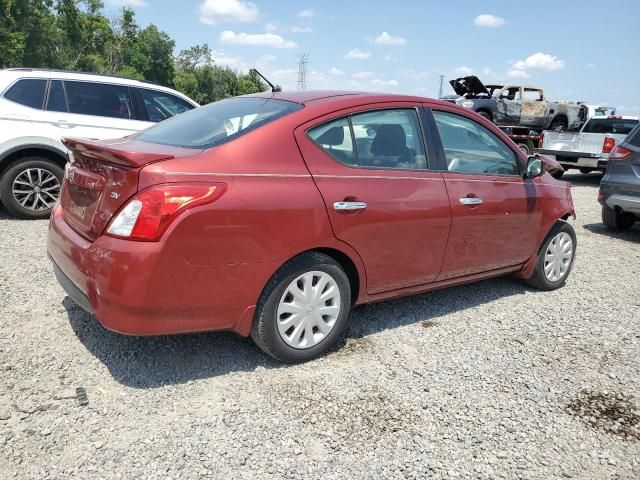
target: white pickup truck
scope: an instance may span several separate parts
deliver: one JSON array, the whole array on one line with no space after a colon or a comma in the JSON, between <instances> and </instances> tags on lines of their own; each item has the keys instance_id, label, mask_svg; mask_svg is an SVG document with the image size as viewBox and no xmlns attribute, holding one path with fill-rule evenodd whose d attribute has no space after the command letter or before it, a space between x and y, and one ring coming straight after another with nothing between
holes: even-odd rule
<instances>
[{"instance_id":1,"label":"white pickup truck","mask_svg":"<svg viewBox=\"0 0 640 480\"><path fill-rule=\"evenodd\" d=\"M559 162L565 170L570 169L578 169L583 173L589 173L595 170L605 171L609 155L615 146L623 141L626 136L639 122L639 117L621 116L597 116L589 119L578 132L564 132L544 131L542 147L534 150L538 153L553 158Z\"/></svg>"}]
</instances>

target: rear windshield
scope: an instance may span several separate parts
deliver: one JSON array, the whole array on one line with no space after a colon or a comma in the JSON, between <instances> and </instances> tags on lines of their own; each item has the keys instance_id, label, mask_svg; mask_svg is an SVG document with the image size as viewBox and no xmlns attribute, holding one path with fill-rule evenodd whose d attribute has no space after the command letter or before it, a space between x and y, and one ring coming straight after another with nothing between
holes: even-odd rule
<instances>
[{"instance_id":1,"label":"rear windshield","mask_svg":"<svg viewBox=\"0 0 640 480\"><path fill-rule=\"evenodd\" d=\"M627 134L638 124L638 120L630 119L621 119L605 118L601 119L592 119L588 121L583 130L584 133L615 134Z\"/></svg>"},{"instance_id":2,"label":"rear windshield","mask_svg":"<svg viewBox=\"0 0 640 480\"><path fill-rule=\"evenodd\" d=\"M137 138L146 142L198 149L213 147L239 137L266 124L302 108L302 105L292 102L280 100L260 98L232 98L212 103L166 120L138 134Z\"/></svg>"}]
</instances>

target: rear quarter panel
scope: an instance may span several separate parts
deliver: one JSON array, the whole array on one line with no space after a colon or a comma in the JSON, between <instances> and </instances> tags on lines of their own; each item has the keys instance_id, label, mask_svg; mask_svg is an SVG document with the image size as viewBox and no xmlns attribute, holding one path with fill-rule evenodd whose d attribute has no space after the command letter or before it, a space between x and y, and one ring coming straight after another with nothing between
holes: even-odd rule
<instances>
[{"instance_id":1,"label":"rear quarter panel","mask_svg":"<svg viewBox=\"0 0 640 480\"><path fill-rule=\"evenodd\" d=\"M241 310L256 304L263 289L271 276L289 259L307 250L321 248L333 248L347 255L354 262L362 280L365 273L359 258L351 248L334 237L322 198L302 159L293 135L293 124L285 118L249 133L238 139L192 156L152 164L140 170L139 189L160 183L187 182L226 183L226 192L213 204L190 210L171 226L163 241L190 265L199 267L199 280L193 283L193 288L215 291L216 285L223 286L224 291L231 292L230 284L236 288L232 298L228 297L224 303L242 306ZM226 278L217 278L216 270L225 271Z\"/></svg>"}]
</instances>

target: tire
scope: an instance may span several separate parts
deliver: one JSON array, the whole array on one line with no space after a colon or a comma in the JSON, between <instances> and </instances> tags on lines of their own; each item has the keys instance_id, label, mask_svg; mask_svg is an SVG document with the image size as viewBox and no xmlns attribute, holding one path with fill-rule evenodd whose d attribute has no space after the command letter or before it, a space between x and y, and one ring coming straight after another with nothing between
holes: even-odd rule
<instances>
[{"instance_id":1,"label":"tire","mask_svg":"<svg viewBox=\"0 0 640 480\"><path fill-rule=\"evenodd\" d=\"M579 171L583 174L589 174L595 170L592 168L580 168Z\"/></svg>"},{"instance_id":2,"label":"tire","mask_svg":"<svg viewBox=\"0 0 640 480\"><path fill-rule=\"evenodd\" d=\"M628 213L620 213L614 210L607 207L602 207L602 220L605 225L610 229L614 230L623 231L631 229L634 224L636 220L635 215Z\"/></svg>"},{"instance_id":3,"label":"tire","mask_svg":"<svg viewBox=\"0 0 640 480\"><path fill-rule=\"evenodd\" d=\"M251 334L254 341L264 352L280 361L288 363L299 363L309 361L326 353L339 339L347 324L351 307L351 287L348 277L340 265L329 256L316 252L309 252L300 255L289 261L278 270L266 285L258 303ZM328 277L331 282L323 289L324 293L329 292L328 287L332 285L338 292L340 298L334 297L330 301L322 300L317 303L304 303L298 313L289 313L287 305L295 305L295 300L290 292L295 283L299 291L306 292L311 281L325 281ZM330 310L338 304L340 309L320 319L317 313L306 309L321 308ZM301 316L301 321L286 324L288 319ZM320 331L320 321L325 326L326 331Z\"/></svg>"},{"instance_id":4,"label":"tire","mask_svg":"<svg viewBox=\"0 0 640 480\"><path fill-rule=\"evenodd\" d=\"M493 121L492 116L490 113L484 110L479 111L477 113L481 116L492 122Z\"/></svg>"},{"instance_id":5,"label":"tire","mask_svg":"<svg viewBox=\"0 0 640 480\"><path fill-rule=\"evenodd\" d=\"M525 282L538 289L548 291L563 287L570 273L574 263L577 243L576 235L572 226L568 223L561 220L556 223L545 239L538 253L538 257L533 276ZM554 254L552 258L557 258L560 253L560 264L556 263L558 269L553 268L554 264L546 254ZM547 267L550 273L544 272ZM568 249L566 242L570 240ZM555 248L559 249L554 252Z\"/></svg>"},{"instance_id":6,"label":"tire","mask_svg":"<svg viewBox=\"0 0 640 480\"><path fill-rule=\"evenodd\" d=\"M553 120L550 126L550 130L557 132L561 132L567 130L568 126L567 121L562 118L558 118Z\"/></svg>"},{"instance_id":7,"label":"tire","mask_svg":"<svg viewBox=\"0 0 640 480\"><path fill-rule=\"evenodd\" d=\"M530 155L531 153L531 151L529 147L526 143L518 143L517 145L524 154L525 152L525 155Z\"/></svg>"},{"instance_id":8,"label":"tire","mask_svg":"<svg viewBox=\"0 0 640 480\"><path fill-rule=\"evenodd\" d=\"M25 157L16 161L5 171L0 180L0 199L7 210L17 217L25 219L44 219L50 216L53 205L59 198L64 172L60 166L48 159L41 157ZM23 193L13 193L16 189ZM28 185L30 177L33 184ZM31 195L27 195L28 191L32 191ZM40 174L40 181L37 179ZM57 188L53 188L57 184Z\"/></svg>"},{"instance_id":9,"label":"tire","mask_svg":"<svg viewBox=\"0 0 640 480\"><path fill-rule=\"evenodd\" d=\"M552 176L557 179L561 179L565 173L565 170L557 170L552 173Z\"/></svg>"}]
</instances>

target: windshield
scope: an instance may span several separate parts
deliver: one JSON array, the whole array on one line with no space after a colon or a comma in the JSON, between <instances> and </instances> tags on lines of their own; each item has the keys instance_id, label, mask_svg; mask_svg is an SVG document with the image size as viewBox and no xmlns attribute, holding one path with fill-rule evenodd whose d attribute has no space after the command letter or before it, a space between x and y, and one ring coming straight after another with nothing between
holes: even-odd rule
<instances>
[{"instance_id":1,"label":"windshield","mask_svg":"<svg viewBox=\"0 0 640 480\"><path fill-rule=\"evenodd\" d=\"M583 133L614 134L622 134L626 135L638 124L638 120L634 119L625 119L605 118L601 119L590 119L583 129Z\"/></svg>"},{"instance_id":2,"label":"windshield","mask_svg":"<svg viewBox=\"0 0 640 480\"><path fill-rule=\"evenodd\" d=\"M180 147L198 149L209 148L232 140L290 113L301 109L302 105L292 102L267 98L246 98L238 97L212 103L166 120L138 134L137 138L143 141Z\"/></svg>"},{"instance_id":3,"label":"windshield","mask_svg":"<svg viewBox=\"0 0 640 480\"><path fill-rule=\"evenodd\" d=\"M486 89L488 90L491 97L495 96L496 95L502 90L504 86L502 85L485 85Z\"/></svg>"}]
</instances>

